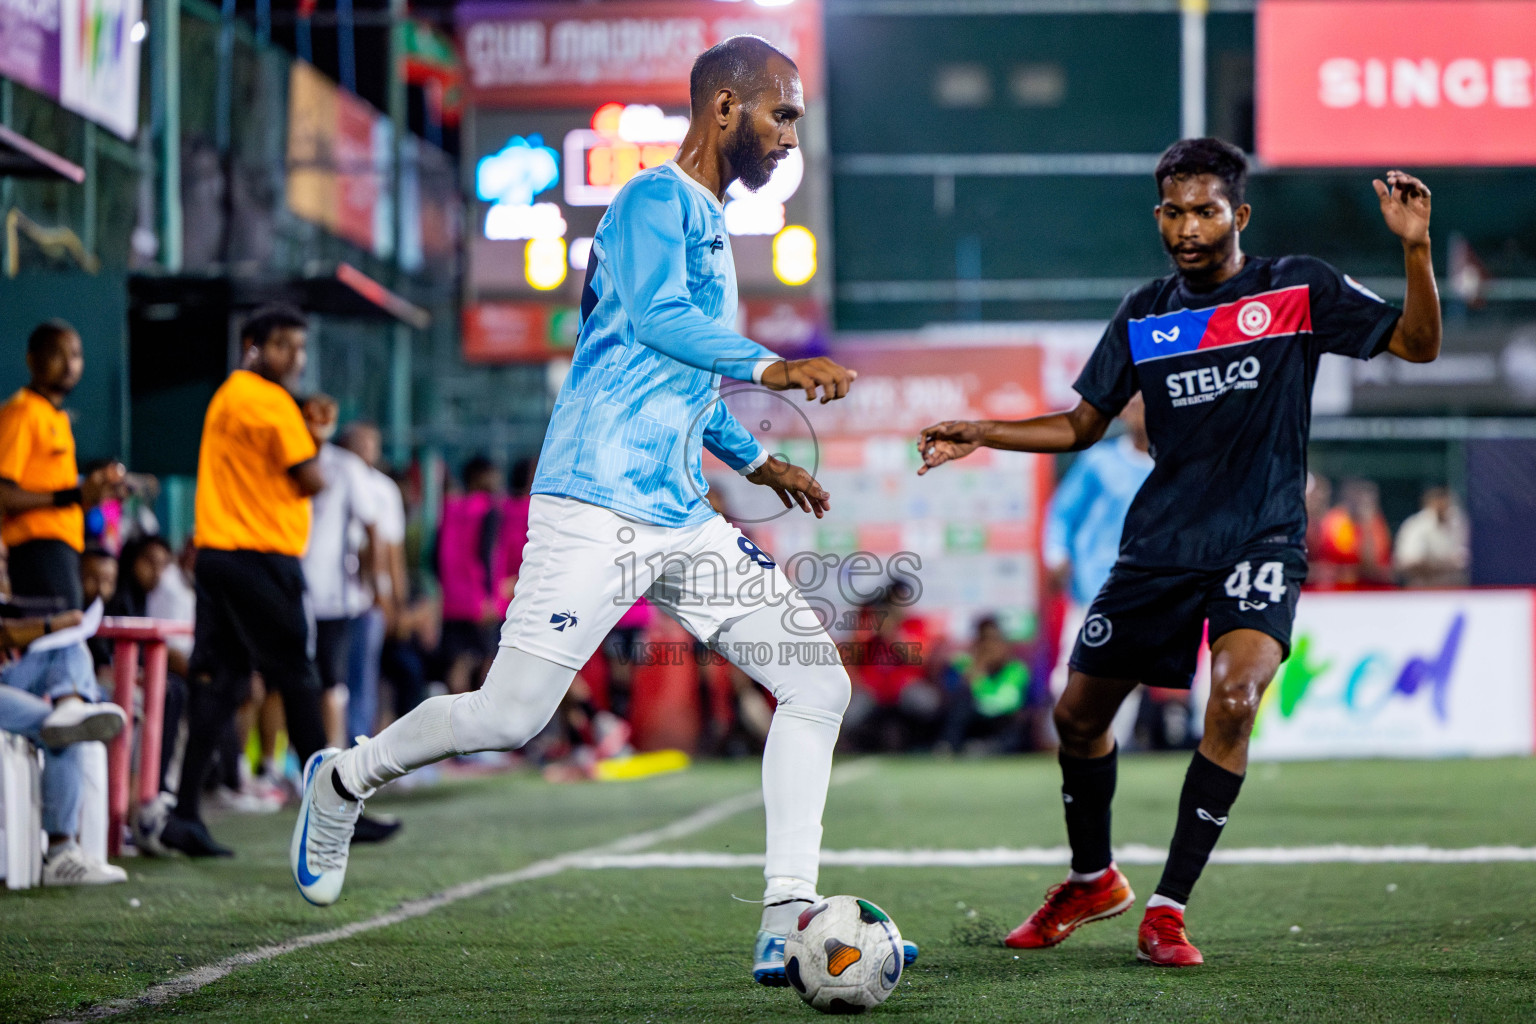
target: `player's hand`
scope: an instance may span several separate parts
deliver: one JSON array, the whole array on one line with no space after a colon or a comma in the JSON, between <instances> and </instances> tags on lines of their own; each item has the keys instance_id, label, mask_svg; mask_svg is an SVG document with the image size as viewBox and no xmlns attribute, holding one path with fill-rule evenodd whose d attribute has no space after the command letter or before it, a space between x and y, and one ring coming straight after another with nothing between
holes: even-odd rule
<instances>
[{"instance_id":1,"label":"player's hand","mask_svg":"<svg viewBox=\"0 0 1536 1024\"><path fill-rule=\"evenodd\" d=\"M923 475L929 470L950 461L965 457L981 445L984 437L981 425L973 421L945 421L924 429L917 443L924 464L918 469L918 475Z\"/></svg>"},{"instance_id":2,"label":"player's hand","mask_svg":"<svg viewBox=\"0 0 1536 1024\"><path fill-rule=\"evenodd\" d=\"M826 356L800 360L782 360L769 366L762 375L761 383L773 391L784 391L798 388L805 390L807 402L816 398L818 388L822 390L821 403L845 397L857 375L856 371L843 367Z\"/></svg>"},{"instance_id":3,"label":"player's hand","mask_svg":"<svg viewBox=\"0 0 1536 1024\"><path fill-rule=\"evenodd\" d=\"M830 510L829 494L805 469L771 456L764 464L746 477L750 482L772 488L788 510L798 504L802 511L812 513L819 519Z\"/></svg>"},{"instance_id":4,"label":"player's hand","mask_svg":"<svg viewBox=\"0 0 1536 1024\"><path fill-rule=\"evenodd\" d=\"M1379 200L1383 217L1389 229L1407 244L1426 245L1429 240L1428 230L1431 212L1431 191L1418 179L1397 169L1387 173L1385 182L1378 179L1372 182Z\"/></svg>"},{"instance_id":5,"label":"player's hand","mask_svg":"<svg viewBox=\"0 0 1536 1024\"><path fill-rule=\"evenodd\" d=\"M80 485L82 505L89 508L99 505L104 501L125 497L127 493L126 479L127 475L126 469L119 463L113 462L94 471L83 478Z\"/></svg>"}]
</instances>

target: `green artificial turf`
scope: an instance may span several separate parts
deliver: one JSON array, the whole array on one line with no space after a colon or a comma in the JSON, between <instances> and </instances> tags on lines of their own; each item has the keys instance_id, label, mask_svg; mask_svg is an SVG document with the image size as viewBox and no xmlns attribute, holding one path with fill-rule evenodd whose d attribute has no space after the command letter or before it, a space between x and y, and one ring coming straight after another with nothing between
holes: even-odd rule
<instances>
[{"instance_id":1,"label":"green artificial turf","mask_svg":"<svg viewBox=\"0 0 1536 1024\"><path fill-rule=\"evenodd\" d=\"M1212 866L1188 911L1191 934L1208 957L1205 968L1172 972L1139 966L1133 956L1137 912L1086 928L1056 950L1016 954L997 943L1062 875L1061 868L826 868L821 889L866 896L880 903L924 953L878 1016L895 1021L1511 1021L1536 1019L1536 863L1501 864ZM753 986L747 964L757 908L731 898L757 896L762 878L755 868L574 870L489 891L410 921L247 966L197 992L117 1020L688 1021L810 1020L818 1016L790 992ZM525 775L451 783L376 802L408 823L396 843L355 852L343 903L323 911L302 903L288 881L286 854L291 815L218 819L213 831L242 854L225 862L128 861L129 884L97 889L0 893L0 1021L31 1021L75 1013L244 950L374 916L410 898L664 824L756 785L756 764L706 765L684 774L632 784L551 786ZM1310 763L1255 766L1223 839L1223 848L1322 844L1536 845L1536 760ZM1031 757L980 761L886 760L833 789L825 819L827 848L963 849L1059 845L1064 841L1054 760ZM1125 757L1115 814L1117 841L1166 844L1186 757ZM762 850L760 809L653 849L748 853ZM1155 886L1158 868L1126 869L1143 899Z\"/></svg>"}]
</instances>

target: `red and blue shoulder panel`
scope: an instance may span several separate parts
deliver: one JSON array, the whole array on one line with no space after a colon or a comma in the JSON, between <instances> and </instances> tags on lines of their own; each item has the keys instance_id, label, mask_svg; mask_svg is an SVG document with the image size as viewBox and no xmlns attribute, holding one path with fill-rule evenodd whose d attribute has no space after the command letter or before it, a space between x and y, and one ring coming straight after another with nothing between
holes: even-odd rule
<instances>
[{"instance_id":1,"label":"red and blue shoulder panel","mask_svg":"<svg viewBox=\"0 0 1536 1024\"><path fill-rule=\"evenodd\" d=\"M1246 344L1271 338L1312 333L1309 286L1304 284L1248 296L1232 302L1201 310L1184 309L1128 321L1128 334L1133 362L1137 363L1189 354L1197 351Z\"/></svg>"}]
</instances>

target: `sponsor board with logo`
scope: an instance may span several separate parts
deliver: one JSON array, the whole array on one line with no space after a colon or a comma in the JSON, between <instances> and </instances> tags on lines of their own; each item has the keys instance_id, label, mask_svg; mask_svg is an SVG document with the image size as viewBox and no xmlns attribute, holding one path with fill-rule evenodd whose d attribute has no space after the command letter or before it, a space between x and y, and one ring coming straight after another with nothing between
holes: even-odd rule
<instances>
[{"instance_id":1,"label":"sponsor board with logo","mask_svg":"<svg viewBox=\"0 0 1536 1024\"><path fill-rule=\"evenodd\" d=\"M1518 590L1308 593L1300 600L1291 654L1264 698L1251 748L1254 759L1495 756L1531 754L1536 742L1536 591Z\"/></svg>"}]
</instances>

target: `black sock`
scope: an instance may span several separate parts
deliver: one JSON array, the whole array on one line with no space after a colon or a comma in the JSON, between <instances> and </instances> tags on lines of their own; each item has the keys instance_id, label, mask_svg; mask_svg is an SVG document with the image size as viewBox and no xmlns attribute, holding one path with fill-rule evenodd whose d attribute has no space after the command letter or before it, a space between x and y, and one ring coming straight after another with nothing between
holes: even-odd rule
<instances>
[{"instance_id":1,"label":"black sock","mask_svg":"<svg viewBox=\"0 0 1536 1024\"><path fill-rule=\"evenodd\" d=\"M350 802L358 802L358 798L348 791L340 778L339 772L333 770L332 775L333 790L343 799Z\"/></svg>"},{"instance_id":2,"label":"black sock","mask_svg":"<svg viewBox=\"0 0 1536 1024\"><path fill-rule=\"evenodd\" d=\"M1087 873L1103 870L1109 866L1112 860L1110 841L1111 805L1116 786L1118 747L1101 757L1080 759L1061 753L1059 757L1063 778L1062 792L1068 836L1072 854L1071 866L1073 871Z\"/></svg>"},{"instance_id":3,"label":"black sock","mask_svg":"<svg viewBox=\"0 0 1536 1024\"><path fill-rule=\"evenodd\" d=\"M1197 751L1187 772L1181 795L1176 827L1163 874L1155 893L1182 904L1187 903L1191 892L1220 836L1232 805L1240 792L1244 777L1225 770Z\"/></svg>"}]
</instances>

